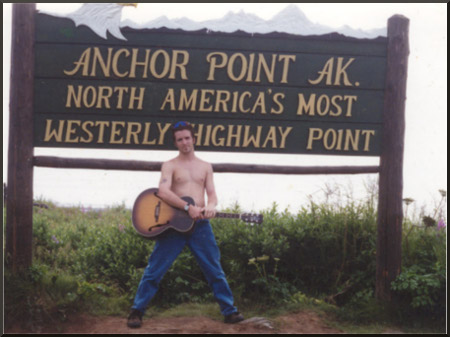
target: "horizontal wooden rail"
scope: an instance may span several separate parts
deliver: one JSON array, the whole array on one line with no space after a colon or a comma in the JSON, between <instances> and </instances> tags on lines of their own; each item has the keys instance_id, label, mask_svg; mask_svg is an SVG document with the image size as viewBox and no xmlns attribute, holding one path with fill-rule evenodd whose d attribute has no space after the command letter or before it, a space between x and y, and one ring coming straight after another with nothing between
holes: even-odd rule
<instances>
[{"instance_id":1,"label":"horizontal wooden rail","mask_svg":"<svg viewBox=\"0 0 450 337\"><path fill-rule=\"evenodd\" d=\"M244 164L217 164L212 164L214 172L219 173L249 173L272 174L352 174L379 173L379 166L311 166L307 167L291 166L266 165ZM40 167L64 168L77 169L93 169L116 170L145 171L160 171L162 162L126 160L96 159L74 158L66 158L47 156L34 156L34 165Z\"/></svg>"}]
</instances>

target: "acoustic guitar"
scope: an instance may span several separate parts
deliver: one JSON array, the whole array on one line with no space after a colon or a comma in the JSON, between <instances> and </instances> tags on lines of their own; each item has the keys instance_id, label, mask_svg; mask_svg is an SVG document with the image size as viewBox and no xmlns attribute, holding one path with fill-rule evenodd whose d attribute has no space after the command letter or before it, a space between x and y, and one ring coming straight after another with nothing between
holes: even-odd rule
<instances>
[{"instance_id":1,"label":"acoustic guitar","mask_svg":"<svg viewBox=\"0 0 450 337\"><path fill-rule=\"evenodd\" d=\"M195 221L183 210L171 206L158 197L158 188L151 188L142 192L137 198L134 204L132 214L132 222L137 233L146 238L155 238L169 229L173 229L179 232L188 234L193 230ZM225 213L217 212L215 216L217 218L239 219L245 222L260 224L263 220L263 216L259 214L247 214ZM195 205L194 201L189 195L181 198L191 205Z\"/></svg>"}]
</instances>

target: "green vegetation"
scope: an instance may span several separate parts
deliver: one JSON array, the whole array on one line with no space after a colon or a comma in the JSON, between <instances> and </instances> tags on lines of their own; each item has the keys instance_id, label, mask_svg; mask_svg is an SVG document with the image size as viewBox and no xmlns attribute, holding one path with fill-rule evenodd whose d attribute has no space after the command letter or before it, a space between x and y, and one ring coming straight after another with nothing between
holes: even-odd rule
<instances>
[{"instance_id":1,"label":"green vegetation","mask_svg":"<svg viewBox=\"0 0 450 337\"><path fill-rule=\"evenodd\" d=\"M403 231L403 257L402 274L393 282L394 302L388 305L375 300L376 201L374 193L359 203L350 200L345 204L329 202L319 204L312 201L296 214L278 210L276 204L264 212L264 222L260 225L248 225L236 220L212 219L216 239L221 251L223 266L238 305L242 311L259 315L274 316L291 311L306 309L324 313L347 331L362 331L355 327L386 324L416 331L445 332L446 308L446 218L442 213L446 203L446 193L442 191L442 199L434 214L411 217L406 213ZM31 329L45 321L63 321L74 312L85 312L102 315L127 315L141 276L154 243L137 235L131 224L131 212L122 205L102 210L94 210L81 207L63 208L41 199L39 203L48 205L49 209L34 207L33 264L28 270L16 275L11 274L5 268L5 321L7 325L18 320L27 321ZM209 317L220 319L220 313L201 271L191 253L186 247L163 279L159 292L150 305L147 315L154 315L164 309L167 315L181 315L185 312L210 312ZM242 212L237 204L226 212Z\"/></svg>"}]
</instances>

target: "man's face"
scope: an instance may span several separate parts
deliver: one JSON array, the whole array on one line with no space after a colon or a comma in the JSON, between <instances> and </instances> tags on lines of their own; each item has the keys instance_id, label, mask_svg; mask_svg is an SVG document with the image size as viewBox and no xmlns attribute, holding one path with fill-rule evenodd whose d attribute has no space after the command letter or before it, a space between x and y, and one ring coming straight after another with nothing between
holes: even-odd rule
<instances>
[{"instance_id":1,"label":"man's face","mask_svg":"<svg viewBox=\"0 0 450 337\"><path fill-rule=\"evenodd\" d=\"M194 140L189 130L179 130L181 131L176 131L174 134L175 141L175 145L181 153L189 153L194 150Z\"/></svg>"}]
</instances>

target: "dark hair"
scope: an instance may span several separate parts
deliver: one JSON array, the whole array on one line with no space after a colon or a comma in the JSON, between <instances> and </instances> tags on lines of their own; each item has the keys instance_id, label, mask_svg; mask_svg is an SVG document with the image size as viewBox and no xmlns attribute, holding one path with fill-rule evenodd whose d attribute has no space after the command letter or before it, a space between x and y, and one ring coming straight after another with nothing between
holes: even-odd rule
<instances>
[{"instance_id":1,"label":"dark hair","mask_svg":"<svg viewBox=\"0 0 450 337\"><path fill-rule=\"evenodd\" d=\"M182 121L175 123L172 127L173 140L175 141L175 132L183 130L189 130L193 139L195 139L194 131L193 127L189 122L185 121Z\"/></svg>"}]
</instances>

